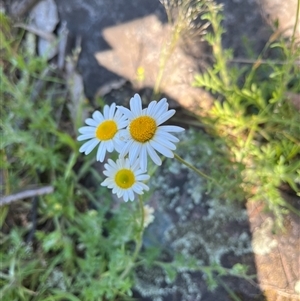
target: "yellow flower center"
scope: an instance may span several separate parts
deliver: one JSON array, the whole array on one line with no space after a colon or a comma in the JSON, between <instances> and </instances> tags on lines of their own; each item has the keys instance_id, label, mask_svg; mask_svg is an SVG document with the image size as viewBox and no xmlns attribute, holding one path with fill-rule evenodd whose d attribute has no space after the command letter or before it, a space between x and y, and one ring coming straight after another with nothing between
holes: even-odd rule
<instances>
[{"instance_id":1,"label":"yellow flower center","mask_svg":"<svg viewBox=\"0 0 300 301\"><path fill-rule=\"evenodd\" d=\"M127 189L131 187L135 182L135 178L134 174L131 170L127 169L121 169L116 173L115 177L115 181L118 186L124 189Z\"/></svg>"},{"instance_id":2,"label":"yellow flower center","mask_svg":"<svg viewBox=\"0 0 300 301\"><path fill-rule=\"evenodd\" d=\"M95 134L98 139L102 141L109 140L113 138L117 132L117 125L115 121L111 120L105 120L97 127L96 132Z\"/></svg>"},{"instance_id":3,"label":"yellow flower center","mask_svg":"<svg viewBox=\"0 0 300 301\"><path fill-rule=\"evenodd\" d=\"M132 121L130 124L129 129L130 133L134 140L138 141L139 142L144 143L152 139L157 129L156 122L152 117L148 116L140 116Z\"/></svg>"}]
</instances>

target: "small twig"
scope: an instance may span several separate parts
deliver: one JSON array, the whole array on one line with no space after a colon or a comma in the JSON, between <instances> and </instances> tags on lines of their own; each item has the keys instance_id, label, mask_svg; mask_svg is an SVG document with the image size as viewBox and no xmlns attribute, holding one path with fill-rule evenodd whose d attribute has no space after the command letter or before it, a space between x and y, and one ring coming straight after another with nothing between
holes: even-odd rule
<instances>
[{"instance_id":1,"label":"small twig","mask_svg":"<svg viewBox=\"0 0 300 301\"><path fill-rule=\"evenodd\" d=\"M13 194L6 196L0 198L0 206L6 205L19 200L30 198L41 195L53 193L54 189L52 186L44 186L46 187L42 187L34 189L27 190L14 194Z\"/></svg>"},{"instance_id":2,"label":"small twig","mask_svg":"<svg viewBox=\"0 0 300 301\"><path fill-rule=\"evenodd\" d=\"M60 70L62 70L65 64L66 52L67 43L68 39L68 34L67 23L64 21L61 26L59 30L59 34L58 53L58 63L57 63L59 71Z\"/></svg>"},{"instance_id":3,"label":"small twig","mask_svg":"<svg viewBox=\"0 0 300 301\"><path fill-rule=\"evenodd\" d=\"M44 31L36 27L31 25L27 25L22 23L18 23L14 25L14 27L21 28L30 32L46 40L51 43L53 43L57 40L55 35L52 33Z\"/></svg>"},{"instance_id":4,"label":"small twig","mask_svg":"<svg viewBox=\"0 0 300 301\"><path fill-rule=\"evenodd\" d=\"M29 233L27 238L27 242L28 244L31 243L36 229L37 223L37 210L38 202L38 198L37 196L33 198L32 205L31 217L32 223L32 227Z\"/></svg>"}]
</instances>

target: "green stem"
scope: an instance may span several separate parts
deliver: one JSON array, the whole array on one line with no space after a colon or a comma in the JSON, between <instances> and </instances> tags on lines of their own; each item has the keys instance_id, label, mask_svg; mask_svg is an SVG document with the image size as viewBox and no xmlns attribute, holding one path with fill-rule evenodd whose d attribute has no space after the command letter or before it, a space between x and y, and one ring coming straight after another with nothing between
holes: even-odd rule
<instances>
[{"instance_id":1,"label":"green stem","mask_svg":"<svg viewBox=\"0 0 300 301\"><path fill-rule=\"evenodd\" d=\"M180 14L176 23L173 27L172 30L171 38L169 43L164 43L162 51L160 55L159 69L157 77L154 85L153 92L154 97L156 97L159 95L161 83L162 81L166 66L170 58L173 53L180 38L181 33L183 29L182 20L181 14Z\"/></svg>"},{"instance_id":2,"label":"green stem","mask_svg":"<svg viewBox=\"0 0 300 301\"><path fill-rule=\"evenodd\" d=\"M296 32L298 24L300 9L300 0L298 0L297 3L296 15L295 22L293 29L291 44L291 51L293 50L293 46L296 38L295 37Z\"/></svg>"},{"instance_id":3,"label":"green stem","mask_svg":"<svg viewBox=\"0 0 300 301\"><path fill-rule=\"evenodd\" d=\"M290 211L294 213L298 216L300 216L300 211L298 210L287 202L286 200L284 203L284 206L290 210Z\"/></svg>"},{"instance_id":4,"label":"green stem","mask_svg":"<svg viewBox=\"0 0 300 301\"><path fill-rule=\"evenodd\" d=\"M132 258L130 262L127 266L123 272L120 277L121 280L125 278L130 272L131 271L138 256L141 248L142 246L142 241L144 229L144 209L143 202L141 196L139 196L139 209L141 213L141 223L137 239L136 238L136 243L134 252L132 256Z\"/></svg>"},{"instance_id":5,"label":"green stem","mask_svg":"<svg viewBox=\"0 0 300 301\"><path fill-rule=\"evenodd\" d=\"M185 165L189 168L196 172L196 173L202 177L203 177L214 182L219 186L221 185L213 178L207 175L192 165L185 161L185 160L175 153L174 152L174 157L181 163Z\"/></svg>"},{"instance_id":6,"label":"green stem","mask_svg":"<svg viewBox=\"0 0 300 301\"><path fill-rule=\"evenodd\" d=\"M222 280L220 277L217 277L217 278L219 282L227 292L230 296L232 300L237 301L241 301L241 300L234 292L229 286L226 286L228 285L224 282Z\"/></svg>"},{"instance_id":7,"label":"green stem","mask_svg":"<svg viewBox=\"0 0 300 301\"><path fill-rule=\"evenodd\" d=\"M219 10L216 10L214 6L210 4L208 4L209 11L211 12L211 23L215 37L215 40L213 44L212 43L213 53L217 61L220 76L223 82L226 89L228 88L230 84L230 80L229 76L227 72L227 62L223 51L222 42L222 36L223 32L221 27L220 25L220 21L218 20Z\"/></svg>"},{"instance_id":8,"label":"green stem","mask_svg":"<svg viewBox=\"0 0 300 301\"><path fill-rule=\"evenodd\" d=\"M256 63L254 63L251 69L249 74L246 79L245 85L243 86L248 87L252 82L252 80L255 72L262 62L262 58L266 51L270 46L273 41L273 35L272 35L266 44L256 60ZM294 45L295 40L295 36L297 28L299 18L300 8L300 0L298 0L297 3L296 15L295 22L292 35L291 40L290 52L292 53ZM295 62L291 59L290 61L289 59L290 64L285 63L283 66L288 65L287 70L289 70L291 65ZM287 71L283 73L285 74L289 74L289 71ZM287 86L284 84L282 84L282 88L283 87Z\"/></svg>"},{"instance_id":9,"label":"green stem","mask_svg":"<svg viewBox=\"0 0 300 301\"><path fill-rule=\"evenodd\" d=\"M143 197L139 196L139 205L141 213L141 223L140 234L141 238L143 236L144 224L144 217L145 219L144 212L144 207L143 203L142 198Z\"/></svg>"}]
</instances>

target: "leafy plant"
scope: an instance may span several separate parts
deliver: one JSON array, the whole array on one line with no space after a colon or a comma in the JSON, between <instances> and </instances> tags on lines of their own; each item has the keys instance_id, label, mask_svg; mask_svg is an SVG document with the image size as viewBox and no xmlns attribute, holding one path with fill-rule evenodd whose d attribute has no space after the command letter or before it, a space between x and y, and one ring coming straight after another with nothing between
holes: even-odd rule
<instances>
[{"instance_id":1,"label":"leafy plant","mask_svg":"<svg viewBox=\"0 0 300 301\"><path fill-rule=\"evenodd\" d=\"M79 153L73 129L77 129L76 120L73 115L82 116L83 103L78 105L75 113L68 95L64 79L44 58L37 57L31 50L34 46L31 34L14 30L8 18L1 14L1 64L1 127L3 134L1 141L1 172L4 184L4 194L14 196L17 191L25 192L34 187L51 186L55 192L41 196L36 195L32 201L24 199L1 207L1 218L3 229L1 233L1 253L0 294L4 300L114 300L119 297L130 296L132 287L133 247L135 241L141 234L141 228L134 212L140 212L136 204L121 204L116 211L112 209L105 189L100 187L99 183L102 179L89 157L82 161L78 157ZM89 176L89 187L84 181Z\"/></svg>"},{"instance_id":2,"label":"leafy plant","mask_svg":"<svg viewBox=\"0 0 300 301\"><path fill-rule=\"evenodd\" d=\"M219 265L203 266L194 259L175 255L171 262L159 262L160 249L151 249L141 252L144 223L143 201L128 203L111 202L107 190L99 185L103 179L95 162L90 156L79 156L78 146L75 140L83 111L91 109L82 97L76 103L66 85L65 79L43 58L37 57L34 52L34 38L30 33L14 29L6 16L0 13L1 29L0 35L1 47L0 75L1 79L1 128L3 135L0 146L1 173L4 195L9 196L18 191L24 192L33 187L51 186L53 192L43 196L36 195L32 200L24 198L15 203L1 207L1 253L0 292L3 300L45 300L125 300L130 298L134 284L133 271L136 266L158 266L164 270L169 282L175 281L178 271L200 271L205 275L209 287L213 289L221 282L220 277L224 275L236 276L250 279L243 265L237 264L231 269L226 269ZM184 1L180 17L173 33L169 50L162 54L161 69L154 92L158 91L165 63L178 40L178 34L193 25L199 11L205 20L212 25L213 32L205 36L212 47L216 63L203 74L196 77L196 85L207 88L219 98L204 120L209 132L222 138L213 141L207 137L206 145L214 147L215 155L210 164L215 167L208 177L176 154L175 158L208 180L210 192L218 182L217 193L232 197L243 197L242 188L251 199L264 199L269 206L279 217L284 207L293 210L280 196L279 189L283 182L296 192L299 187L299 145L297 113L287 100L287 92L299 93L296 82L300 80L295 61L300 52L293 42L290 48L283 42L270 41L269 46L280 49L283 65L273 61L261 62L267 47L252 67L239 69L227 63L232 59L230 51L223 51L221 44L221 15L212 1L192 1L193 10L189 11L188 1ZM231 152L229 158L222 155L227 151ZM200 141L196 138L191 143L197 145ZM191 17L183 28L186 16Z\"/></svg>"},{"instance_id":3,"label":"leafy plant","mask_svg":"<svg viewBox=\"0 0 300 301\"><path fill-rule=\"evenodd\" d=\"M221 25L222 15L217 11L212 9L202 17L211 23L211 32L205 36L212 49L215 60L213 66L209 67L204 74L199 74L195 79L195 85L206 89L214 94L218 98L203 120L211 133L221 138L229 152L233 163L243 165L242 176L243 180L240 185L246 193L246 197L250 200L259 200L264 201L268 208L279 218L277 222L282 222L281 218L284 208L300 213L282 198L281 191L283 185L287 185L299 197L300 167L299 113L289 99L291 95L299 95L299 68L296 63L300 50L293 35L289 43L282 39L278 41L271 38L259 57L250 65L241 67L234 63L231 50L223 50L222 45L222 39L223 29ZM277 49L277 55L276 60L267 59L269 49Z\"/></svg>"}]
</instances>

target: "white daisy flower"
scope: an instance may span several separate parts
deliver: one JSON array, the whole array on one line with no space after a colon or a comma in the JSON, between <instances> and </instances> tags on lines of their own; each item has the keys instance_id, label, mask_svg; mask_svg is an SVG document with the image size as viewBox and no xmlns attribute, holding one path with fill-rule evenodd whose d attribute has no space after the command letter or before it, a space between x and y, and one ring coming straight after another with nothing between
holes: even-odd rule
<instances>
[{"instance_id":1,"label":"white daisy flower","mask_svg":"<svg viewBox=\"0 0 300 301\"><path fill-rule=\"evenodd\" d=\"M85 126L78 129L81 134L77 139L78 141L89 140L83 144L79 150L79 152L85 153L87 155L99 144L98 150L96 155L97 161L103 162L105 157L106 151L111 152L115 149L119 152L122 147L122 142L119 138L119 130L126 127L128 125L128 121L126 117L118 110L116 112L116 105L114 102L111 106L105 105L103 110L103 114L98 111L93 112L92 118L85 119L85 123L89 126Z\"/></svg>"},{"instance_id":2,"label":"white daisy flower","mask_svg":"<svg viewBox=\"0 0 300 301\"><path fill-rule=\"evenodd\" d=\"M131 165L128 158L119 158L115 163L112 159L108 159L108 163L103 166L107 169L103 172L107 177L101 184L102 186L106 186L111 189L112 189L112 193L116 194L120 199L122 196L125 202L129 200L134 201L134 193L140 194L140 195L144 193L143 190L149 191L149 187L141 181L149 180L150 176L144 173L137 162Z\"/></svg>"},{"instance_id":3,"label":"white daisy flower","mask_svg":"<svg viewBox=\"0 0 300 301\"><path fill-rule=\"evenodd\" d=\"M126 143L120 153L120 156L125 157L128 153L131 164L137 160L140 162L141 169L146 170L147 168L147 153L154 163L160 166L162 162L156 151L165 156L173 159L174 155L172 151L176 149L175 143L179 142L179 139L169 133L172 132L180 132L185 130L179 126L161 125L175 114L176 110L168 110L168 104L166 98L164 98L159 101L151 101L148 107L142 110L142 102L139 95L135 94L130 101L130 110L122 106L118 106L118 109L128 118L129 122L127 129L120 131L120 136L122 136Z\"/></svg>"}]
</instances>

